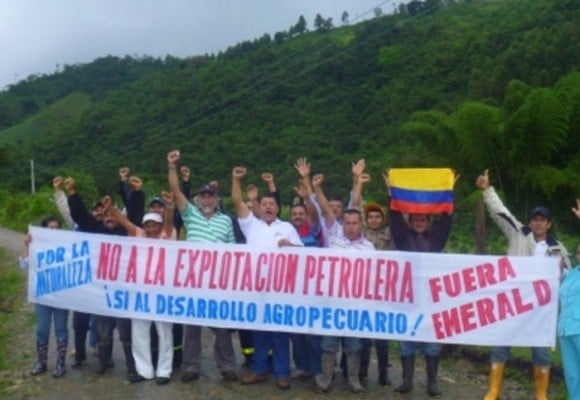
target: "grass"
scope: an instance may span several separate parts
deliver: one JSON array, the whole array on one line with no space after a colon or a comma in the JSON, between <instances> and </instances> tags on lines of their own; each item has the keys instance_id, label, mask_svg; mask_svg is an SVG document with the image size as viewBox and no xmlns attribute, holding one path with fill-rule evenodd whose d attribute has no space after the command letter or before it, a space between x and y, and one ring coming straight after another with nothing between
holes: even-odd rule
<instances>
[{"instance_id":1,"label":"grass","mask_svg":"<svg viewBox=\"0 0 580 400\"><path fill-rule=\"evenodd\" d=\"M16 389L22 386L26 380L22 372L31 361L33 345L27 343L34 321L33 314L26 305L24 296L26 284L25 276L15 262L4 250L0 248L0 371L0 398L3 398Z\"/></svg>"},{"instance_id":2,"label":"grass","mask_svg":"<svg viewBox=\"0 0 580 400\"><path fill-rule=\"evenodd\" d=\"M40 135L44 136L61 130L66 126L72 126L80 120L82 113L90 107L91 103L91 99L89 95L77 92L69 95L60 100L19 124L10 127L0 132L0 144L16 143L33 140L33 138Z\"/></svg>"}]
</instances>

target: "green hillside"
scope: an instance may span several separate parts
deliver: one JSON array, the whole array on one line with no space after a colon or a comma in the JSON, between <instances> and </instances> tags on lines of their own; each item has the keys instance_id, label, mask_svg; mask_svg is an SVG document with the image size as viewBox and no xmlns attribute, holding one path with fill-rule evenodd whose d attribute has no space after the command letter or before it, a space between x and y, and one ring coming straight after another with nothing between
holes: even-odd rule
<instances>
[{"instance_id":1,"label":"green hillside","mask_svg":"<svg viewBox=\"0 0 580 400\"><path fill-rule=\"evenodd\" d=\"M259 172L272 171L288 198L297 177L291 166L298 156L311 158L315 171L326 173L330 194L346 195L351 161L366 157L373 178L367 197L383 198L379 175L387 166L449 165L461 171L457 198L466 199L473 190L473 179L481 169L491 165L493 177L513 203L526 205L547 197L550 205L561 209L575 193L580 156L568 143L578 144L578 79L571 74L580 67L580 2L573 0L413 1L396 13L351 26L263 36L253 41L240 43L215 56L194 57L169 63L95 99L77 123L67 123L66 135L49 134L40 141L22 140L14 152L15 160L36 159L40 178L47 180L63 165L93 175L101 190L113 190L118 166L129 165L135 173L160 183L165 182L167 150L181 149L184 161L195 170L195 183L218 178L227 192L231 167L241 163L250 169L249 181L257 181ZM12 163L0 171L6 178L4 184L17 190L26 188L26 182L14 176L25 167ZM543 129L549 129L549 144L541 146ZM484 145L498 150L476 152ZM539 146L525 146L532 141Z\"/></svg>"},{"instance_id":2,"label":"green hillside","mask_svg":"<svg viewBox=\"0 0 580 400\"><path fill-rule=\"evenodd\" d=\"M8 144L13 144L20 145L24 143L47 139L51 141L56 137L68 134L71 134L70 129L78 124L83 113L91 107L92 102L89 95L81 93L73 93L52 104L20 123L0 131L0 146Z\"/></svg>"}]
</instances>

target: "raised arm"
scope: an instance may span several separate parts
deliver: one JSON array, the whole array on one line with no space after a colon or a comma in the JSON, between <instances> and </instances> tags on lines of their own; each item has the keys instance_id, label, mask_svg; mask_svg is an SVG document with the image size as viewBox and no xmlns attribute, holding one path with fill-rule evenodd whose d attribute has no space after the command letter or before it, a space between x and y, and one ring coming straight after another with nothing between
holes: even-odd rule
<instances>
[{"instance_id":1,"label":"raised arm","mask_svg":"<svg viewBox=\"0 0 580 400\"><path fill-rule=\"evenodd\" d=\"M316 174L312 179L312 183L316 197L318 203L321 209L322 215L326 228L330 228L335 224L336 218L330 207L329 203L326 197L322 188L322 184L325 177L321 174Z\"/></svg>"},{"instance_id":2,"label":"raised arm","mask_svg":"<svg viewBox=\"0 0 580 400\"><path fill-rule=\"evenodd\" d=\"M236 211L238 218L243 219L247 218L250 213L249 209L243 200L242 192L241 187L241 182L242 178L246 175L246 168L242 167L234 167L232 171L232 175L231 200L234 207Z\"/></svg>"},{"instance_id":3,"label":"raised arm","mask_svg":"<svg viewBox=\"0 0 580 400\"><path fill-rule=\"evenodd\" d=\"M171 192L162 191L161 193L164 203L164 213L163 220L164 222L163 226L163 230L167 238L172 238L173 234L174 227L173 223L175 210L174 197L173 193Z\"/></svg>"},{"instance_id":4,"label":"raised arm","mask_svg":"<svg viewBox=\"0 0 580 400\"><path fill-rule=\"evenodd\" d=\"M136 225L131 222L125 215L115 207L112 200L110 196L106 196L102 198L101 202L103 205L105 211L109 213L114 220L116 220L119 225L123 226L126 231L128 236L136 237L137 231Z\"/></svg>"},{"instance_id":5,"label":"raised arm","mask_svg":"<svg viewBox=\"0 0 580 400\"><path fill-rule=\"evenodd\" d=\"M247 198L251 205L251 212L258 218L260 218L260 214L258 198L259 194L258 188L255 184L250 184L246 186L246 192Z\"/></svg>"},{"instance_id":6,"label":"raised arm","mask_svg":"<svg viewBox=\"0 0 580 400\"><path fill-rule=\"evenodd\" d=\"M131 176L128 180L127 184L131 191L131 195L127 198L127 202L125 205L127 213L127 217L131 223L137 226L141 226L144 214L145 204L145 195L142 190L142 181L139 177L135 176Z\"/></svg>"},{"instance_id":7,"label":"raised arm","mask_svg":"<svg viewBox=\"0 0 580 400\"><path fill-rule=\"evenodd\" d=\"M64 185L65 189L68 194L68 203L71 217L82 232L97 233L102 231L102 224L97 221L91 214L86 207L82 199L76 190L74 178L69 177L64 180Z\"/></svg>"},{"instance_id":8,"label":"raised arm","mask_svg":"<svg viewBox=\"0 0 580 400\"><path fill-rule=\"evenodd\" d=\"M352 195L350 208L362 210L362 194L364 186L370 181L370 175L365 173L361 173L357 178L353 180L354 185L351 193Z\"/></svg>"},{"instance_id":9,"label":"raised arm","mask_svg":"<svg viewBox=\"0 0 580 400\"><path fill-rule=\"evenodd\" d=\"M313 226L320 226L320 215L315 203L312 201L314 190L312 186L310 175L311 173L311 166L307 159L301 156L296 162L294 166L301 178L299 182L299 186L295 189L299 197L301 198L305 205L309 216L310 221Z\"/></svg>"},{"instance_id":10,"label":"raised arm","mask_svg":"<svg viewBox=\"0 0 580 400\"><path fill-rule=\"evenodd\" d=\"M128 203L131 193L131 189L129 185L130 169L127 167L121 167L119 170L119 190L122 201L124 206L128 208Z\"/></svg>"},{"instance_id":11,"label":"raised arm","mask_svg":"<svg viewBox=\"0 0 580 400\"><path fill-rule=\"evenodd\" d=\"M297 194L302 200L306 208L309 218L310 223L314 231L320 231L320 220L319 216L318 211L313 203L311 199L312 188L310 182L307 185L305 179L300 179L299 183L295 190ZM310 186L310 190L308 189Z\"/></svg>"},{"instance_id":12,"label":"raised arm","mask_svg":"<svg viewBox=\"0 0 580 400\"><path fill-rule=\"evenodd\" d=\"M74 229L75 224L71 216L66 195L62 189L63 181L62 177L58 176L53 179L54 197L57 208L66 225L71 229Z\"/></svg>"},{"instance_id":13,"label":"raised arm","mask_svg":"<svg viewBox=\"0 0 580 400\"><path fill-rule=\"evenodd\" d=\"M179 179L177 171L177 164L180 158L180 154L179 150L175 150L168 153L167 157L168 163L168 181L170 190L174 197L175 202L179 211L182 212L187 208L188 201L184 194L180 191Z\"/></svg>"},{"instance_id":14,"label":"raised arm","mask_svg":"<svg viewBox=\"0 0 580 400\"><path fill-rule=\"evenodd\" d=\"M278 206L279 211L281 208L281 197L275 182L273 174L269 172L264 172L261 176L263 180L266 184L267 185L268 193L273 195Z\"/></svg>"},{"instance_id":15,"label":"raised arm","mask_svg":"<svg viewBox=\"0 0 580 400\"><path fill-rule=\"evenodd\" d=\"M509 238L516 232L520 230L523 224L515 218L503 203L495 191L494 187L490 185L488 171L487 169L476 179L476 186L482 191L485 204L492 219L503 233Z\"/></svg>"},{"instance_id":16,"label":"raised arm","mask_svg":"<svg viewBox=\"0 0 580 400\"><path fill-rule=\"evenodd\" d=\"M362 208L362 191L364 183L360 181L361 176L363 175L366 164L365 159L359 159L356 163L352 163L351 169L352 175L352 186L349 205L348 208L351 208L361 210ZM366 176L370 178L367 174Z\"/></svg>"},{"instance_id":17,"label":"raised arm","mask_svg":"<svg viewBox=\"0 0 580 400\"><path fill-rule=\"evenodd\" d=\"M389 204L389 228L393 239L395 243L396 248L400 250L405 250L406 241L408 236L410 233L410 229L402 213L398 211L392 209ZM385 185L387 189L388 198L390 199L391 189L388 170L382 174L384 181Z\"/></svg>"}]
</instances>

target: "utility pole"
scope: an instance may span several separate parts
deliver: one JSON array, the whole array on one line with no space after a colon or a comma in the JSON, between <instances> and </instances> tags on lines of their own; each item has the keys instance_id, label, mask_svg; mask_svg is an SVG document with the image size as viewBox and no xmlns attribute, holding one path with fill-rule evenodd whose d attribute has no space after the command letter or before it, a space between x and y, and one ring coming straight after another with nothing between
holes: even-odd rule
<instances>
[{"instance_id":1,"label":"utility pole","mask_svg":"<svg viewBox=\"0 0 580 400\"><path fill-rule=\"evenodd\" d=\"M31 193L34 194L35 194L35 184L34 165L34 160L31 159L30 162L30 166L31 184Z\"/></svg>"}]
</instances>

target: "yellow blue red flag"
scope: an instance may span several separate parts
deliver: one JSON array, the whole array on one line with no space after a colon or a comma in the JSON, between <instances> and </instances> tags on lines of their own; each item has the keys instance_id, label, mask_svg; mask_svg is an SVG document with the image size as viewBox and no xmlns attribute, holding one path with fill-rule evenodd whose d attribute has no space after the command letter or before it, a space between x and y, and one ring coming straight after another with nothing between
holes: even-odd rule
<instances>
[{"instance_id":1,"label":"yellow blue red flag","mask_svg":"<svg viewBox=\"0 0 580 400\"><path fill-rule=\"evenodd\" d=\"M428 214L452 213L454 208L454 194L453 190L455 178L453 170L446 168L393 168L388 171L389 182L391 191L391 198L390 205L391 209L405 213Z\"/></svg>"}]
</instances>

